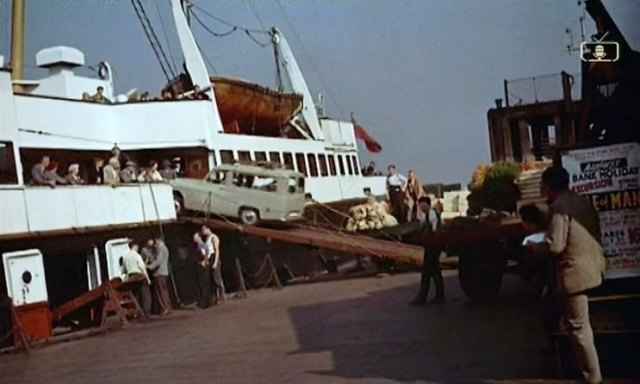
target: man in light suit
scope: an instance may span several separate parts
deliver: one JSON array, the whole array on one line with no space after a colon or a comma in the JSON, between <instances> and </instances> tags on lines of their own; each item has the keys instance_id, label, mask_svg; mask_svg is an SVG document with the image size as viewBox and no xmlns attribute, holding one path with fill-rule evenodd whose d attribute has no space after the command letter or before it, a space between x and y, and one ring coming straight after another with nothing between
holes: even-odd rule
<instances>
[{"instance_id":1,"label":"man in light suit","mask_svg":"<svg viewBox=\"0 0 640 384\"><path fill-rule=\"evenodd\" d=\"M599 242L600 238L599 218L589 200L569 191L569 174L563 167L552 167L545 170L542 175L542 191L550 204L551 219L546 240L542 243L526 245L536 253L552 255L555 269L555 284L562 304L564 325L569 334L583 379L588 383L601 383L602 378L592 330L589 319L588 299L586 291L602 284L606 266L603 250Z\"/></svg>"}]
</instances>

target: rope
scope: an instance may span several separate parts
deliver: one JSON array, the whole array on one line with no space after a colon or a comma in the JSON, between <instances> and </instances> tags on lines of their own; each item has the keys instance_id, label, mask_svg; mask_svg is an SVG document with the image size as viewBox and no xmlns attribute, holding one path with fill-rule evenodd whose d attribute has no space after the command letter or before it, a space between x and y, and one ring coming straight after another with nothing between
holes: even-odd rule
<instances>
[{"instance_id":1,"label":"rope","mask_svg":"<svg viewBox=\"0 0 640 384\"><path fill-rule=\"evenodd\" d=\"M322 75L305 46L302 40L293 24L287 15L284 8L281 3L280 0L276 0L276 3L285 20L291 29L291 30L298 41L304 53L307 57L312 68L316 73L323 87L341 116L345 116L344 112L337 101L330 89L327 85Z\"/></svg>"},{"instance_id":2,"label":"rope","mask_svg":"<svg viewBox=\"0 0 640 384\"><path fill-rule=\"evenodd\" d=\"M170 81L175 75L163 50L152 27L140 0L131 0L131 3L142 26L145 34L153 50L156 57L167 80Z\"/></svg>"},{"instance_id":3,"label":"rope","mask_svg":"<svg viewBox=\"0 0 640 384\"><path fill-rule=\"evenodd\" d=\"M175 56L171 46L170 40L169 40L167 32L161 11L159 6L160 2L156 0L152 0L155 6L156 11L158 15L163 33L165 40L165 42L168 48L170 59L171 57L171 63L173 64L172 68L174 71L178 67L175 60Z\"/></svg>"},{"instance_id":4,"label":"rope","mask_svg":"<svg viewBox=\"0 0 640 384\"><path fill-rule=\"evenodd\" d=\"M40 135L44 135L54 137L64 138L69 139L78 140L90 142L113 145L114 143L106 140L92 139L76 136L56 134L49 132L39 130L39 131L29 129L19 128L18 127L18 131L28 133Z\"/></svg>"},{"instance_id":5,"label":"rope","mask_svg":"<svg viewBox=\"0 0 640 384\"><path fill-rule=\"evenodd\" d=\"M192 15L193 17L203 29L212 35L216 37L224 37L228 36L238 30L238 26L234 26L227 32L222 33L213 31L202 22L194 12Z\"/></svg>"},{"instance_id":6,"label":"rope","mask_svg":"<svg viewBox=\"0 0 640 384\"><path fill-rule=\"evenodd\" d=\"M239 29L251 32L269 34L269 31L262 29L257 29L249 28L234 24L218 17L208 12L200 6L193 4L192 7L197 10L201 12L205 15L227 26L232 27L236 27Z\"/></svg>"}]
</instances>

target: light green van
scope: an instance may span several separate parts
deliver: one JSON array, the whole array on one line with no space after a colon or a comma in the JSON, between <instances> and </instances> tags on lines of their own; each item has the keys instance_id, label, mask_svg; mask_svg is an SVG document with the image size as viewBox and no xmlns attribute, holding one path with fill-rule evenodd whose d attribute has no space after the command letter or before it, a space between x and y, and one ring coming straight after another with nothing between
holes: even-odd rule
<instances>
[{"instance_id":1,"label":"light green van","mask_svg":"<svg viewBox=\"0 0 640 384\"><path fill-rule=\"evenodd\" d=\"M180 214L187 210L203 212L222 216L238 218L245 224L253 225L261 221L267 221L288 222L302 219L305 202L304 177L301 173L287 169L254 165L234 164L217 166L203 179L193 179L181 178L170 181L173 190L176 212Z\"/></svg>"}]
</instances>

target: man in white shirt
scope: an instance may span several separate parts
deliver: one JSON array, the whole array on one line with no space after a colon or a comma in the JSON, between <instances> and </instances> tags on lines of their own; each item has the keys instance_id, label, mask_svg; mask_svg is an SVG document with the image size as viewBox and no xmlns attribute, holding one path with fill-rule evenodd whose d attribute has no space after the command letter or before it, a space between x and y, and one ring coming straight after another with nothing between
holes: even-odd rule
<instances>
[{"instance_id":1,"label":"man in white shirt","mask_svg":"<svg viewBox=\"0 0 640 384\"><path fill-rule=\"evenodd\" d=\"M393 215L394 215L400 224L404 223L407 218L406 209L404 201L405 192L404 192L408 182L407 178L397 172L395 165L390 165L388 168L389 173L387 177L387 190Z\"/></svg>"},{"instance_id":2,"label":"man in white shirt","mask_svg":"<svg viewBox=\"0 0 640 384\"><path fill-rule=\"evenodd\" d=\"M214 304L217 304L219 299L223 299L225 290L222 274L220 251L220 241L217 235L214 234L209 226L205 225L202 228L202 232L205 238L205 242L208 254L207 258L212 271L213 287L214 291L213 296L213 300Z\"/></svg>"},{"instance_id":3,"label":"man in white shirt","mask_svg":"<svg viewBox=\"0 0 640 384\"><path fill-rule=\"evenodd\" d=\"M415 299L410 302L411 305L434 304L442 304L445 300L443 278L439 263L441 248L436 246L427 246L424 250L420 289ZM423 230L430 232L437 231L440 221L438 214L432 206L430 197L423 196L418 201L418 207L422 214L418 216L421 222ZM427 301L431 279L434 279L435 295L432 300Z\"/></svg>"},{"instance_id":4,"label":"man in white shirt","mask_svg":"<svg viewBox=\"0 0 640 384\"><path fill-rule=\"evenodd\" d=\"M123 263L122 268L123 272L126 276L126 280L137 279L144 276L144 280L134 292L143 310L145 316L148 317L151 309L151 295L149 287L150 281L143 258L138 252L139 248L138 244L134 241L130 241L129 244L130 251L123 257Z\"/></svg>"}]
</instances>

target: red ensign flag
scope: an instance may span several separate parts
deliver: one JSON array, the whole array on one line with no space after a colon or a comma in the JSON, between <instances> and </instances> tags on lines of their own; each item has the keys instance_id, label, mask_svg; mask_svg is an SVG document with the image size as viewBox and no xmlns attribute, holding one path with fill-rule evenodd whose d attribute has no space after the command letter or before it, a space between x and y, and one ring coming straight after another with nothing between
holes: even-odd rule
<instances>
[{"instance_id":1,"label":"red ensign flag","mask_svg":"<svg viewBox=\"0 0 640 384\"><path fill-rule=\"evenodd\" d=\"M357 122L352 113L351 119L354 126L356 139L364 141L366 147L370 152L379 153L382 149L381 145Z\"/></svg>"}]
</instances>

